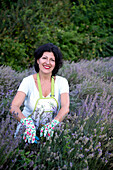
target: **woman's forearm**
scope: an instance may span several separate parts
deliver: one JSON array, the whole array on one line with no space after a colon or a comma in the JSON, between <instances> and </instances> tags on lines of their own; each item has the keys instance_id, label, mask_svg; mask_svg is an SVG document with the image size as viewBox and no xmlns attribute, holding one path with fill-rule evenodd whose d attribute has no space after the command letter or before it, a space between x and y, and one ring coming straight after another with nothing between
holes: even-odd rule
<instances>
[{"instance_id":1,"label":"woman's forearm","mask_svg":"<svg viewBox=\"0 0 113 170\"><path fill-rule=\"evenodd\" d=\"M12 114L16 120L20 121L22 119L26 118L23 114L18 106L12 105L10 110L10 114L11 112Z\"/></svg>"},{"instance_id":2,"label":"woman's forearm","mask_svg":"<svg viewBox=\"0 0 113 170\"><path fill-rule=\"evenodd\" d=\"M11 106L10 112L12 113L16 120L17 119L19 122L22 118L26 118L25 117L22 113L20 109L21 106L25 99L26 94L20 91L18 91L13 100Z\"/></svg>"},{"instance_id":3,"label":"woman's forearm","mask_svg":"<svg viewBox=\"0 0 113 170\"><path fill-rule=\"evenodd\" d=\"M59 112L55 118L57 120L60 122L63 121L69 111L69 107L63 106L65 107L62 107L59 111Z\"/></svg>"}]
</instances>

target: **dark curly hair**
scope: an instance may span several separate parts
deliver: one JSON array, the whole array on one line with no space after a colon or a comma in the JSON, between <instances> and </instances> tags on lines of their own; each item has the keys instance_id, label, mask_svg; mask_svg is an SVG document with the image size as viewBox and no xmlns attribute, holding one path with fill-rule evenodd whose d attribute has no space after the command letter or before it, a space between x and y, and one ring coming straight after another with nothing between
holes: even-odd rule
<instances>
[{"instance_id":1,"label":"dark curly hair","mask_svg":"<svg viewBox=\"0 0 113 170\"><path fill-rule=\"evenodd\" d=\"M37 60L41 58L44 52L53 52L53 53L55 57L55 67L52 72L52 76L55 76L59 69L62 67L63 63L62 58L62 54L59 48L55 45L51 43L46 43L48 44L45 44L41 46L37 49L36 49L34 54L35 58L35 65L34 63L35 70L38 74L39 70L39 66L37 62Z\"/></svg>"}]
</instances>

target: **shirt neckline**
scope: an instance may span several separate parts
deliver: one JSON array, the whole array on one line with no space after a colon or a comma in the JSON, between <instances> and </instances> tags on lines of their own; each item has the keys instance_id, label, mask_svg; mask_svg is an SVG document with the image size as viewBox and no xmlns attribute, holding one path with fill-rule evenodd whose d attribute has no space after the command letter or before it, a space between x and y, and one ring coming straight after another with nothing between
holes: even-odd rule
<instances>
[{"instance_id":1,"label":"shirt neckline","mask_svg":"<svg viewBox=\"0 0 113 170\"><path fill-rule=\"evenodd\" d=\"M33 75L32 76L34 84L35 87L39 95L39 91L35 83L35 81ZM44 98L50 97L51 93L51 91L46 97L42 95L43 99ZM55 81L56 83L57 76L54 77L56 77Z\"/></svg>"}]
</instances>

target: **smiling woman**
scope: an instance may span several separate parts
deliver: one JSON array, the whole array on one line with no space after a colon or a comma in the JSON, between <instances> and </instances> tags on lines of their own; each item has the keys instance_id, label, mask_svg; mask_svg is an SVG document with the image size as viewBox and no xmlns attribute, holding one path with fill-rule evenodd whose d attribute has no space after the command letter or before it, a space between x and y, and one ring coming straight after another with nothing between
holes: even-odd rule
<instances>
[{"instance_id":1,"label":"smiling woman","mask_svg":"<svg viewBox=\"0 0 113 170\"><path fill-rule=\"evenodd\" d=\"M62 56L61 52L58 47L51 43L49 43L39 47L35 52L35 69L37 73L29 76L23 79L21 83L17 93L12 102L11 109L11 113L16 112L14 113L18 113L16 117L16 118L19 122L15 135L17 135L17 134L19 130L22 125L26 125L26 130L23 137L24 141L30 143L36 143L36 131L40 131L40 137L44 136L45 137L52 137L54 132L55 126L57 126L65 117L69 111L69 86L67 80L63 77L56 75L59 69L62 65ZM22 112L21 113L20 106L21 106L24 101L24 108Z\"/></svg>"},{"instance_id":2,"label":"smiling woman","mask_svg":"<svg viewBox=\"0 0 113 170\"><path fill-rule=\"evenodd\" d=\"M40 72L42 72L46 74L50 74L51 77L52 72L55 67L55 57L53 53L51 52L44 52L41 58L37 60L37 62L39 66Z\"/></svg>"}]
</instances>

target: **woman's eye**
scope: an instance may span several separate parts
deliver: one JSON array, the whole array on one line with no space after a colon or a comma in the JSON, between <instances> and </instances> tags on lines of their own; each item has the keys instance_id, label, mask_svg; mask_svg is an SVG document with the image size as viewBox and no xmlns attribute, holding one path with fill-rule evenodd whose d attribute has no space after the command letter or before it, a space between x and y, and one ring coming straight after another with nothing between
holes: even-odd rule
<instances>
[{"instance_id":1,"label":"woman's eye","mask_svg":"<svg viewBox=\"0 0 113 170\"><path fill-rule=\"evenodd\" d=\"M53 59L51 59L51 61L56 61Z\"/></svg>"},{"instance_id":2,"label":"woman's eye","mask_svg":"<svg viewBox=\"0 0 113 170\"><path fill-rule=\"evenodd\" d=\"M44 59L46 59L46 57L41 58Z\"/></svg>"}]
</instances>

